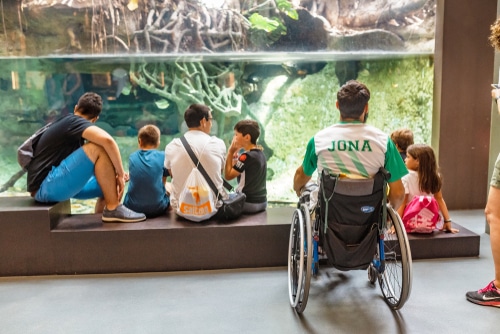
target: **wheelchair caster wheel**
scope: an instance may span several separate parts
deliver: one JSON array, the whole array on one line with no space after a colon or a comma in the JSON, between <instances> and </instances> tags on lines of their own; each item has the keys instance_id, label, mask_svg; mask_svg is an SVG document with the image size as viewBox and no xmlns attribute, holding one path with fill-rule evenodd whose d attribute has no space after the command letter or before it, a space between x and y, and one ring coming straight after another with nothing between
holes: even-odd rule
<instances>
[{"instance_id":1,"label":"wheelchair caster wheel","mask_svg":"<svg viewBox=\"0 0 500 334\"><path fill-rule=\"evenodd\" d=\"M370 264L369 268L368 269L368 279L371 284L375 284L376 281L378 277L378 271L373 264Z\"/></svg>"}]
</instances>

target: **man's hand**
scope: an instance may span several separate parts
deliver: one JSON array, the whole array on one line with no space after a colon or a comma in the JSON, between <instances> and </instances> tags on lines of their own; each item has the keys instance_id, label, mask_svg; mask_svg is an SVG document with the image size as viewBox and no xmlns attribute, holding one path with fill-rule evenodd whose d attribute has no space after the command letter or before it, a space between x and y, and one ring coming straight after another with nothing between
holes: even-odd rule
<instances>
[{"instance_id":1,"label":"man's hand","mask_svg":"<svg viewBox=\"0 0 500 334\"><path fill-rule=\"evenodd\" d=\"M237 153L242 147L235 142L234 137L229 148L228 149L228 157L231 156L232 156L233 161L235 159L237 159Z\"/></svg>"},{"instance_id":2,"label":"man's hand","mask_svg":"<svg viewBox=\"0 0 500 334\"><path fill-rule=\"evenodd\" d=\"M228 150L225 163L223 172L224 174L225 179L229 181L240 175L240 173L233 168L233 166L236 162L237 158L237 153L241 146L237 145L233 137L232 143L231 144Z\"/></svg>"},{"instance_id":3,"label":"man's hand","mask_svg":"<svg viewBox=\"0 0 500 334\"><path fill-rule=\"evenodd\" d=\"M493 89L492 88L491 93L492 98L497 99L500 97L500 89Z\"/></svg>"},{"instance_id":4,"label":"man's hand","mask_svg":"<svg viewBox=\"0 0 500 334\"><path fill-rule=\"evenodd\" d=\"M454 234L459 232L459 230L454 228L451 226L451 222L444 222L443 227L439 230Z\"/></svg>"},{"instance_id":5,"label":"man's hand","mask_svg":"<svg viewBox=\"0 0 500 334\"><path fill-rule=\"evenodd\" d=\"M302 166L299 166L296 171L294 178L293 188L299 198L302 189L307 183L311 178L312 177L305 174Z\"/></svg>"},{"instance_id":6,"label":"man's hand","mask_svg":"<svg viewBox=\"0 0 500 334\"><path fill-rule=\"evenodd\" d=\"M121 176L117 175L116 177L117 189L118 199L120 202L124 193L125 185L125 174Z\"/></svg>"}]
</instances>

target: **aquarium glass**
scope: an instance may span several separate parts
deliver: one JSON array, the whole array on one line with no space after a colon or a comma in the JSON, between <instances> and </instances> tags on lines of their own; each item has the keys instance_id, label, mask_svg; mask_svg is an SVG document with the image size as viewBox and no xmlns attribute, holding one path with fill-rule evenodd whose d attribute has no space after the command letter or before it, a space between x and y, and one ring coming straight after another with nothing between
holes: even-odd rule
<instances>
[{"instance_id":1,"label":"aquarium glass","mask_svg":"<svg viewBox=\"0 0 500 334\"><path fill-rule=\"evenodd\" d=\"M390 10L383 4L391 1L157 1L155 9L141 2L132 1L106 6L97 5L92 1L74 1L69 8L64 0L51 7L40 1L4 2L2 10L4 34L0 34L0 176L1 196L26 196L26 178L17 163L16 148L36 130L59 115L72 112L79 96L85 91L95 91L103 97L104 107L97 125L111 134L118 142L126 170L129 155L137 149L137 130L145 124L156 124L162 132L160 149L184 132L183 112L190 103L209 104L214 116L212 134L222 138L229 148L235 123L242 118L258 120L262 131L258 141L268 160L268 200L273 205L296 203L297 198L292 189L294 171L301 164L307 143L316 132L338 121L340 116L335 106L337 89L348 80L357 79L366 84L371 91L369 123L389 133L398 128L407 127L413 130L416 142L431 143L434 67L434 1L395 1ZM93 201L73 201L73 213L92 212ZM189 17L190 26L183 20Z\"/></svg>"}]
</instances>

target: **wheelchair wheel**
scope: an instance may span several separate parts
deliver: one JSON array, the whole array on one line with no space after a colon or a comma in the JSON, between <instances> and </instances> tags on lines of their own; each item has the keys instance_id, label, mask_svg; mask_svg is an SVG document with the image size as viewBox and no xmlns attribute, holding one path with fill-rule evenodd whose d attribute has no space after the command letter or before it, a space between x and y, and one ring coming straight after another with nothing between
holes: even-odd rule
<instances>
[{"instance_id":1,"label":"wheelchair wheel","mask_svg":"<svg viewBox=\"0 0 500 334\"><path fill-rule=\"evenodd\" d=\"M412 261L408 238L400 217L391 207L387 207L387 227L384 233L385 269L378 275L379 283L381 289L385 300L392 310L399 310L406 302L411 292L412 274Z\"/></svg>"},{"instance_id":2,"label":"wheelchair wheel","mask_svg":"<svg viewBox=\"0 0 500 334\"><path fill-rule=\"evenodd\" d=\"M309 213L306 206L303 203L299 208L294 211L291 224L290 237L289 241L288 262L289 297L291 306L299 313L303 312L307 304L309 292L312 269L312 232Z\"/></svg>"},{"instance_id":3,"label":"wheelchair wheel","mask_svg":"<svg viewBox=\"0 0 500 334\"><path fill-rule=\"evenodd\" d=\"M376 267L371 263L368 269L368 279L371 284L374 285L377 280L378 276L378 271Z\"/></svg>"}]
</instances>

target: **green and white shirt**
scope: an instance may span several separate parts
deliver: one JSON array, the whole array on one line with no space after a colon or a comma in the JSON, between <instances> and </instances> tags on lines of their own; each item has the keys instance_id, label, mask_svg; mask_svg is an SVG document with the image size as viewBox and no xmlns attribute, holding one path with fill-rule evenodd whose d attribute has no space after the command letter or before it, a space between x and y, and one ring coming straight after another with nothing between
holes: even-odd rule
<instances>
[{"instance_id":1,"label":"green and white shirt","mask_svg":"<svg viewBox=\"0 0 500 334\"><path fill-rule=\"evenodd\" d=\"M341 122L320 131L309 141L302 166L306 175L311 176L317 168L320 174L324 168L331 173L344 174L350 177L364 178L373 177L382 166L391 173L390 183L398 180L408 173L407 169L397 149L389 136L371 125L357 121L355 122Z\"/></svg>"}]
</instances>

